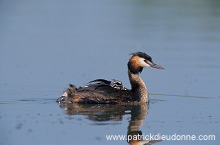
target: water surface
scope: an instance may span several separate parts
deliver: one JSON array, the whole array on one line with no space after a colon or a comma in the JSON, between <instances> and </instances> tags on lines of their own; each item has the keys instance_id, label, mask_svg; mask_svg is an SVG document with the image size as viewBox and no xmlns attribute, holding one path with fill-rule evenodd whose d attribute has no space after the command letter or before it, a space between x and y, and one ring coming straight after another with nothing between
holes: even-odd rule
<instances>
[{"instance_id":1,"label":"water surface","mask_svg":"<svg viewBox=\"0 0 220 145\"><path fill-rule=\"evenodd\" d=\"M220 94L219 90L220 82L220 56L220 2L216 0L194 0L178 1L170 0L166 1L154 0L122 1L112 0L103 1L99 0L91 1L86 0L76 1L69 1L47 0L43 1L1 0L0 5L0 116L0 144L8 145L21 144L52 144L56 145L63 144L128 144L128 141L108 141L105 135L126 135L130 133L155 134L159 133L163 134L216 135L216 141L162 141L154 144L205 144L215 145L219 144L220 116L219 110L220 104ZM55 102L64 89L71 83L79 86L97 78L114 79L120 80L129 88L126 65L131 52L143 51L151 55L155 63L164 67L165 71L153 69L144 69L141 76L146 83L150 93L150 104L131 106L127 105L83 105L61 106Z\"/></svg>"}]
</instances>

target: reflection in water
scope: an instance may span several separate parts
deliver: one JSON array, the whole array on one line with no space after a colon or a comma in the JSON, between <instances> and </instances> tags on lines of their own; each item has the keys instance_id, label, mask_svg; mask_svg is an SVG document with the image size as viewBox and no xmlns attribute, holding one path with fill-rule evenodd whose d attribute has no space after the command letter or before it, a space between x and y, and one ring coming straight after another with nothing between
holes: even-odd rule
<instances>
[{"instance_id":1,"label":"reflection in water","mask_svg":"<svg viewBox=\"0 0 220 145\"><path fill-rule=\"evenodd\" d=\"M127 142L131 145L142 144L149 145L158 142L160 142L160 140L153 140L147 141L149 140L143 140L143 138L140 138L141 135L142 137L142 131L139 130L139 128L142 124L142 122L146 117L147 116L148 104L144 103L140 104L127 105L113 104L85 104L69 103L67 104L61 104L60 107L65 110L66 114L71 115L83 115L87 116L89 120L101 122L104 121L109 121L113 120L115 121L119 121L123 120L123 116L127 114L130 114L131 116L127 130L127 136L130 140ZM138 139L137 136L139 136L139 137Z\"/></svg>"}]
</instances>

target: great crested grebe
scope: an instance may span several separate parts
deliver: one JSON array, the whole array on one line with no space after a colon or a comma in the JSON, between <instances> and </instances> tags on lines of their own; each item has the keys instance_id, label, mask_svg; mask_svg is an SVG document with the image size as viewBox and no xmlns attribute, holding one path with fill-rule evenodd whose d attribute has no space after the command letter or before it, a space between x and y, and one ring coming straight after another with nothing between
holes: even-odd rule
<instances>
[{"instance_id":1,"label":"great crested grebe","mask_svg":"<svg viewBox=\"0 0 220 145\"><path fill-rule=\"evenodd\" d=\"M66 89L61 97L57 99L58 104L59 103L100 103L104 104L111 103L117 103L122 104L120 103L144 102L148 102L149 100L148 91L145 84L139 75L142 71L144 66L145 67L151 67L159 69L164 69L164 68L153 63L152 59L150 56L143 52L132 53L133 56L130 59L127 65L128 67L128 74L131 86L131 89L126 89L121 82L117 80L109 81L103 79L99 79L92 81L89 82L87 86L77 88L73 85L70 84L68 89Z\"/></svg>"}]
</instances>

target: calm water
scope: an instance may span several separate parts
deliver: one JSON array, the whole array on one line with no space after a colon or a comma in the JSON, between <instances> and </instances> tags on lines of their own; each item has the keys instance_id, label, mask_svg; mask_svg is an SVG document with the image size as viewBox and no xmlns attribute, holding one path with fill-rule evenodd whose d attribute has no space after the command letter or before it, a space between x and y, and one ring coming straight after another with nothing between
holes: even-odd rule
<instances>
[{"instance_id":1,"label":"calm water","mask_svg":"<svg viewBox=\"0 0 220 145\"><path fill-rule=\"evenodd\" d=\"M220 133L220 93L219 89L220 83L220 0L190 0L180 1L170 0L166 1L158 0L121 0L93 0L67 1L49 0L40 1L30 0L1 0L0 5L0 109L0 145L7 145L41 145L51 144L55 145L66 144L128 144L128 141L108 141L105 135L123 135L141 133L145 135L152 134L159 134L172 135L176 133L180 135L215 135L215 141L162 141L154 144L162 145L183 144L216 145L220 143L219 137ZM164 67L166 70L146 69L142 72L141 76L148 86L151 99L149 105L81 105L77 104L66 106L60 106L55 101L70 82L79 86L93 79L100 78L121 80L129 88L126 63L130 57L129 53L143 51L151 55L155 63Z\"/></svg>"}]
</instances>

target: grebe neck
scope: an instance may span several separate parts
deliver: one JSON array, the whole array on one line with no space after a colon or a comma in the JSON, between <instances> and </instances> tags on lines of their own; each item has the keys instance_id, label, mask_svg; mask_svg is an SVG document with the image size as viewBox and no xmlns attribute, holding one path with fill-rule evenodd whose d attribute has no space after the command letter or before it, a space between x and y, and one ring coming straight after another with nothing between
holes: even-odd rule
<instances>
[{"instance_id":1,"label":"grebe neck","mask_svg":"<svg viewBox=\"0 0 220 145\"><path fill-rule=\"evenodd\" d=\"M144 82L139 75L139 73L133 73L129 70L128 69L128 74L131 86L131 91L133 92L134 96L134 100L140 102L148 102L149 98L148 93L148 91Z\"/></svg>"}]
</instances>

